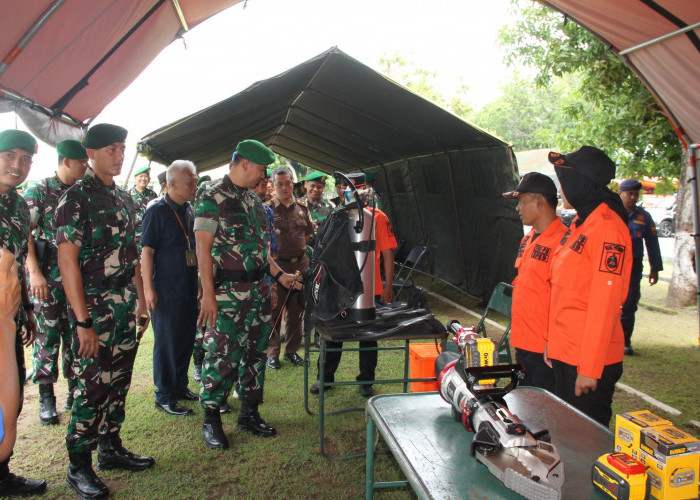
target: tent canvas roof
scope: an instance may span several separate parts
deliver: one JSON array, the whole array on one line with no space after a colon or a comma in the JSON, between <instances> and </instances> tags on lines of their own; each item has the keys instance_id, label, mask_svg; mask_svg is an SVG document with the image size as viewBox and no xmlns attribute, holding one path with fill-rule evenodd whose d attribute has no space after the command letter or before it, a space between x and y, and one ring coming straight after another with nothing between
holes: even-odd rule
<instances>
[{"instance_id":1,"label":"tent canvas roof","mask_svg":"<svg viewBox=\"0 0 700 500\"><path fill-rule=\"evenodd\" d=\"M399 159L463 149L503 148L505 143L437 106L335 48L331 49L279 75L252 85L238 94L150 133L139 141L139 150L154 161L167 164L178 158L191 159L201 172L228 162L237 142L252 137L266 144L279 154L326 172L356 170L386 164Z\"/></svg>"}]
</instances>

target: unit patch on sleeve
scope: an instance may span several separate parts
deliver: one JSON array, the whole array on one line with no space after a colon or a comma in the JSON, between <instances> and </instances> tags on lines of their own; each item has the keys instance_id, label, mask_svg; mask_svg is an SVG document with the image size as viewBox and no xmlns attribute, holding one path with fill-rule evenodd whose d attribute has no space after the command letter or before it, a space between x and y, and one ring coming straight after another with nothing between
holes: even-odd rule
<instances>
[{"instance_id":1,"label":"unit patch on sleeve","mask_svg":"<svg viewBox=\"0 0 700 500\"><path fill-rule=\"evenodd\" d=\"M551 249L548 247L538 244L536 244L531 255L532 255L532 258L542 262L548 262L550 257Z\"/></svg>"},{"instance_id":2,"label":"unit patch on sleeve","mask_svg":"<svg viewBox=\"0 0 700 500\"><path fill-rule=\"evenodd\" d=\"M614 243L606 243L603 244L603 250L601 255L601 259L599 267L599 271L614 274L621 275L622 271L625 251L625 246Z\"/></svg>"},{"instance_id":3,"label":"unit patch on sleeve","mask_svg":"<svg viewBox=\"0 0 700 500\"><path fill-rule=\"evenodd\" d=\"M579 254L581 254L583 250L588 239L585 235L581 234L571 245L570 248L575 252Z\"/></svg>"}]
</instances>

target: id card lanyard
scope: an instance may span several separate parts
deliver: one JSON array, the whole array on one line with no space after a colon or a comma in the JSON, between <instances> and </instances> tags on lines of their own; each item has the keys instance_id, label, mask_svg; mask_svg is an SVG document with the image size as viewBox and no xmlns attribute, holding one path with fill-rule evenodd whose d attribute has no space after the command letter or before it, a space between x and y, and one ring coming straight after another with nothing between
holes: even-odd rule
<instances>
[{"instance_id":1,"label":"id card lanyard","mask_svg":"<svg viewBox=\"0 0 700 500\"><path fill-rule=\"evenodd\" d=\"M192 247L190 242L190 238L187 230L183 224L179 216L175 210L170 204L166 198L163 199L172 211L178 222L183 231L186 241L187 246L185 254L187 267L193 267L197 266L196 251ZM187 213L187 227L189 227L190 219L190 211L188 208Z\"/></svg>"}]
</instances>

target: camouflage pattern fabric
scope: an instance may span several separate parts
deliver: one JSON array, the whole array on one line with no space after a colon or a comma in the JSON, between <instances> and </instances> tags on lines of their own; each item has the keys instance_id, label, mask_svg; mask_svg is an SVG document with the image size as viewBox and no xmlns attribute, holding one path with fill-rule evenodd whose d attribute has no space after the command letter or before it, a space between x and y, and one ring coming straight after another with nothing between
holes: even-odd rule
<instances>
[{"instance_id":1,"label":"camouflage pattern fabric","mask_svg":"<svg viewBox=\"0 0 700 500\"><path fill-rule=\"evenodd\" d=\"M157 197L157 194L147 186L142 194L134 186L128 191L132 198L136 220L135 227L137 247L140 252L141 248L140 242L142 229L142 220L149 202Z\"/></svg>"},{"instance_id":2,"label":"camouflage pattern fabric","mask_svg":"<svg viewBox=\"0 0 700 500\"><path fill-rule=\"evenodd\" d=\"M66 446L69 453L80 453L95 450L98 434L118 434L125 419L125 402L131 382L133 365L137 353L136 324L134 312L136 297L133 286L117 290L109 290L89 288L85 290L89 311L99 338L98 355L94 358L80 358L78 352L77 333L71 343L73 360L72 369L77 378L76 392L66 436ZM72 323L72 331L76 333L76 325Z\"/></svg>"},{"instance_id":3,"label":"camouflage pattern fabric","mask_svg":"<svg viewBox=\"0 0 700 500\"><path fill-rule=\"evenodd\" d=\"M29 207L31 225L35 227L35 236L47 240L50 250L47 263L43 268L47 270L46 277L50 296L40 303L37 312L37 334L33 351L33 363L34 369L33 382L37 384L47 384L56 383L58 376L58 360L61 343L63 344L63 374L66 379L73 378L71 367L72 357L70 345L71 337L68 316L68 304L62 287L60 272L57 261L58 253L55 240L56 232L55 212L60 197L70 186L61 182L58 176L54 175L30 186L24 191L24 197Z\"/></svg>"},{"instance_id":4,"label":"camouflage pattern fabric","mask_svg":"<svg viewBox=\"0 0 700 500\"><path fill-rule=\"evenodd\" d=\"M32 379L35 384L53 384L58 380L59 353L62 344L62 373L65 379L73 379L74 375L71 366L72 362L71 337L71 328L68 317L68 306L66 297L62 286L49 286L49 295L47 300L42 301L36 314L37 318L37 332L33 350L33 360L34 374Z\"/></svg>"},{"instance_id":5,"label":"camouflage pattern fabric","mask_svg":"<svg viewBox=\"0 0 700 500\"><path fill-rule=\"evenodd\" d=\"M87 307L99 338L99 351L96 358L88 359L77 357L78 346L75 319L71 312L73 371L77 379L77 387L66 439L67 451L78 453L95 449L99 433L118 433L124 420L124 402L129 389L133 364L137 350L135 312L135 294L133 285L117 288L100 285L105 278L116 279L133 274L138 258L135 239L133 203L128 193L114 185L106 186L89 167L83 181L69 188L60 199L56 211L56 243L69 242L80 246L78 258L84 282L84 290Z\"/></svg>"},{"instance_id":6,"label":"camouflage pattern fabric","mask_svg":"<svg viewBox=\"0 0 700 500\"><path fill-rule=\"evenodd\" d=\"M13 189L7 194L0 194L0 248L4 248L12 253L17 261L19 270L20 280L24 277L23 270L25 263L28 245L30 216L29 212L29 208L25 200Z\"/></svg>"},{"instance_id":7,"label":"camouflage pattern fabric","mask_svg":"<svg viewBox=\"0 0 700 500\"><path fill-rule=\"evenodd\" d=\"M202 388L200 394L200 402L203 407L212 409L223 403L228 395L236 378L240 381L242 399L250 401L261 401L263 396L264 378L266 362L265 352L270 332L270 317L269 282L263 278L254 283L226 282L215 290L218 307L217 324L205 332L202 339L202 345L205 352L202 374ZM253 271L267 265L268 250L267 229L267 215L258 197L248 189L236 186L226 177L210 185L201 195L196 205L194 229L207 231L215 235L211 253L215 268L236 271Z\"/></svg>"},{"instance_id":8,"label":"camouflage pattern fabric","mask_svg":"<svg viewBox=\"0 0 700 500\"><path fill-rule=\"evenodd\" d=\"M24 268L28 246L29 228L29 209L23 198L13 189L7 194L0 193L0 247L12 252L18 264L20 282L25 281ZM22 342L21 327L26 321L26 313L23 309L15 316L16 334L15 352L19 375L20 397L20 412L22 407L25 372L25 366Z\"/></svg>"},{"instance_id":9,"label":"camouflage pattern fabric","mask_svg":"<svg viewBox=\"0 0 700 500\"><path fill-rule=\"evenodd\" d=\"M323 198L319 202L310 201L306 195L301 198L303 199L307 204L312 221L314 224L314 229L317 231L320 224L322 222L330 215L334 208L332 204Z\"/></svg>"},{"instance_id":10,"label":"camouflage pattern fabric","mask_svg":"<svg viewBox=\"0 0 700 500\"><path fill-rule=\"evenodd\" d=\"M309 210L309 214L313 223L315 233L317 232L320 225L330 214L334 208L330 202L322 198L317 202L310 201L305 194L301 199L305 201ZM305 252L306 256L310 259L313 253L313 244L309 244Z\"/></svg>"}]
</instances>

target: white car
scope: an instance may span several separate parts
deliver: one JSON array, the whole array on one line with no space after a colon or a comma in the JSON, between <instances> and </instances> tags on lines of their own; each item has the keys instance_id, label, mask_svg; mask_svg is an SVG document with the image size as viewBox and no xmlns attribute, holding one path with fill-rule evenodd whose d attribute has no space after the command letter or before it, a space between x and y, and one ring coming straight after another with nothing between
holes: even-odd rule
<instances>
[{"instance_id":1,"label":"white car","mask_svg":"<svg viewBox=\"0 0 700 500\"><path fill-rule=\"evenodd\" d=\"M648 207L645 209L648 211L657 227L657 233L659 237L671 237L675 232L675 225L674 221L676 209L676 197L669 197L668 201L656 206Z\"/></svg>"}]
</instances>

